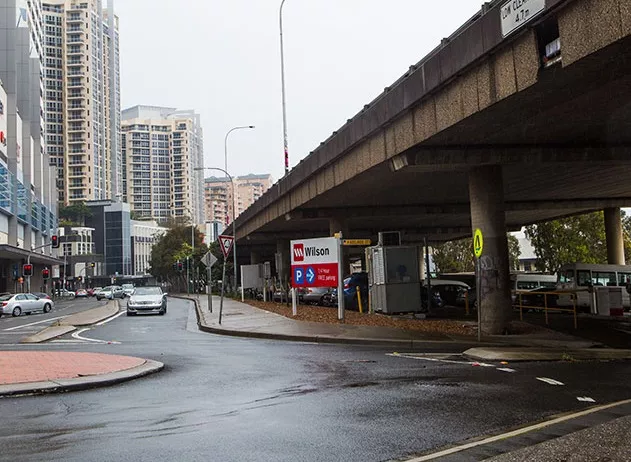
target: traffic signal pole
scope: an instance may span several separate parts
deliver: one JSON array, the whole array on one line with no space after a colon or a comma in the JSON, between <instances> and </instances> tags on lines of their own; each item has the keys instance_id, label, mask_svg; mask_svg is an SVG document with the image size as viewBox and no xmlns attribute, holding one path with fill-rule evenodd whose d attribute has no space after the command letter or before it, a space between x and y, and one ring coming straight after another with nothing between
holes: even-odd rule
<instances>
[{"instance_id":1,"label":"traffic signal pole","mask_svg":"<svg viewBox=\"0 0 631 462\"><path fill-rule=\"evenodd\" d=\"M53 241L49 243L37 247L31 248L27 257L27 265L31 265L30 261L31 257L33 251L37 250L53 245ZM31 275L26 276L26 292L30 294L31 288Z\"/></svg>"}]
</instances>

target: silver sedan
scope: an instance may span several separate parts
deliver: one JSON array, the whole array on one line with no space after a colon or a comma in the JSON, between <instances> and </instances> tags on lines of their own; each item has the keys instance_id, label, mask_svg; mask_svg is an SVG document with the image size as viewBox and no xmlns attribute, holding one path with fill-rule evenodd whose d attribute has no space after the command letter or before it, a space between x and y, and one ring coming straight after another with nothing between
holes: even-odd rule
<instances>
[{"instance_id":1,"label":"silver sedan","mask_svg":"<svg viewBox=\"0 0 631 462\"><path fill-rule=\"evenodd\" d=\"M167 310L167 302L166 293L163 293L160 287L140 287L135 288L127 303L127 315L130 316L140 313L158 313L160 316L166 314Z\"/></svg>"},{"instance_id":2,"label":"silver sedan","mask_svg":"<svg viewBox=\"0 0 631 462\"><path fill-rule=\"evenodd\" d=\"M48 313L54 308L54 302L46 298L41 298L29 293L24 293L20 294L5 294L0 297L0 314L10 314L15 317L19 316L23 314L28 314L38 312Z\"/></svg>"}]
</instances>

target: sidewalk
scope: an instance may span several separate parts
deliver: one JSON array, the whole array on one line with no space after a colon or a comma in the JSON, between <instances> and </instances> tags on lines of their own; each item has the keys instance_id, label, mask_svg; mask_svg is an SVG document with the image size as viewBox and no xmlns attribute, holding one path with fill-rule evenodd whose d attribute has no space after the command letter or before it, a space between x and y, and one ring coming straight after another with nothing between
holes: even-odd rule
<instances>
[{"instance_id":1,"label":"sidewalk","mask_svg":"<svg viewBox=\"0 0 631 462\"><path fill-rule=\"evenodd\" d=\"M544 331L544 333L501 336L484 336L481 343L472 337L420 332L395 328L351 325L308 322L295 320L226 298L224 302L222 324L218 322L219 305L220 297L213 297L213 313L209 313L207 295L193 296L197 299L199 328L203 331L225 335L323 343L386 345L399 348L422 348L433 344L460 345L476 349L470 350L471 356L478 359L522 361L535 360L590 359L631 359L631 351L602 348L600 344L554 331ZM179 298L190 298L180 294Z\"/></svg>"},{"instance_id":2,"label":"sidewalk","mask_svg":"<svg viewBox=\"0 0 631 462\"><path fill-rule=\"evenodd\" d=\"M164 367L163 363L139 358L115 355L88 353L37 351L7 351L0 355L0 396L4 396L41 393L62 392L110 385L140 377L159 371Z\"/></svg>"}]
</instances>

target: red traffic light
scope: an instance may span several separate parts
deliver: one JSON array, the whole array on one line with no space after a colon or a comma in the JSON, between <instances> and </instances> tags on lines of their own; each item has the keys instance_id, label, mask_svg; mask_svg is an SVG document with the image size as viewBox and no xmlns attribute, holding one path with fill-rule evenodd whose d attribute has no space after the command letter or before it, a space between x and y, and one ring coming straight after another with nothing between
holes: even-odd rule
<instances>
[{"instance_id":1,"label":"red traffic light","mask_svg":"<svg viewBox=\"0 0 631 462\"><path fill-rule=\"evenodd\" d=\"M42 277L45 281L46 280L50 278L50 270L46 268L47 269L42 270Z\"/></svg>"},{"instance_id":2,"label":"red traffic light","mask_svg":"<svg viewBox=\"0 0 631 462\"><path fill-rule=\"evenodd\" d=\"M31 264L24 264L23 267L23 276L32 276L33 274L33 265Z\"/></svg>"},{"instance_id":3,"label":"red traffic light","mask_svg":"<svg viewBox=\"0 0 631 462\"><path fill-rule=\"evenodd\" d=\"M60 247L59 242L59 238L57 235L53 235L52 237L51 235L51 242L52 248L58 248Z\"/></svg>"}]
</instances>

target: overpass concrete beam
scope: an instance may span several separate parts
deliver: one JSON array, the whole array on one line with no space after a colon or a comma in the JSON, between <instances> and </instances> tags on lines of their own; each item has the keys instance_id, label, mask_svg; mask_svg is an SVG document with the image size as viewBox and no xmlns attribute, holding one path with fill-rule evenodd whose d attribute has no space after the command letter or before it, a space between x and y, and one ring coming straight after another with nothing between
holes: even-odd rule
<instances>
[{"instance_id":1,"label":"overpass concrete beam","mask_svg":"<svg viewBox=\"0 0 631 462\"><path fill-rule=\"evenodd\" d=\"M625 265L624 242L620 208L606 208L604 211L604 215L605 229L607 249L608 263L618 265Z\"/></svg>"},{"instance_id":2,"label":"overpass concrete beam","mask_svg":"<svg viewBox=\"0 0 631 462\"><path fill-rule=\"evenodd\" d=\"M508 246L506 231L502 170L501 166L486 166L473 169L469 172L469 187L471 204L472 230L480 229L483 234L483 252L478 264L479 273L478 277L480 298L477 305L480 311L482 331L486 334L503 334L508 327L512 316L509 269Z\"/></svg>"}]
</instances>

